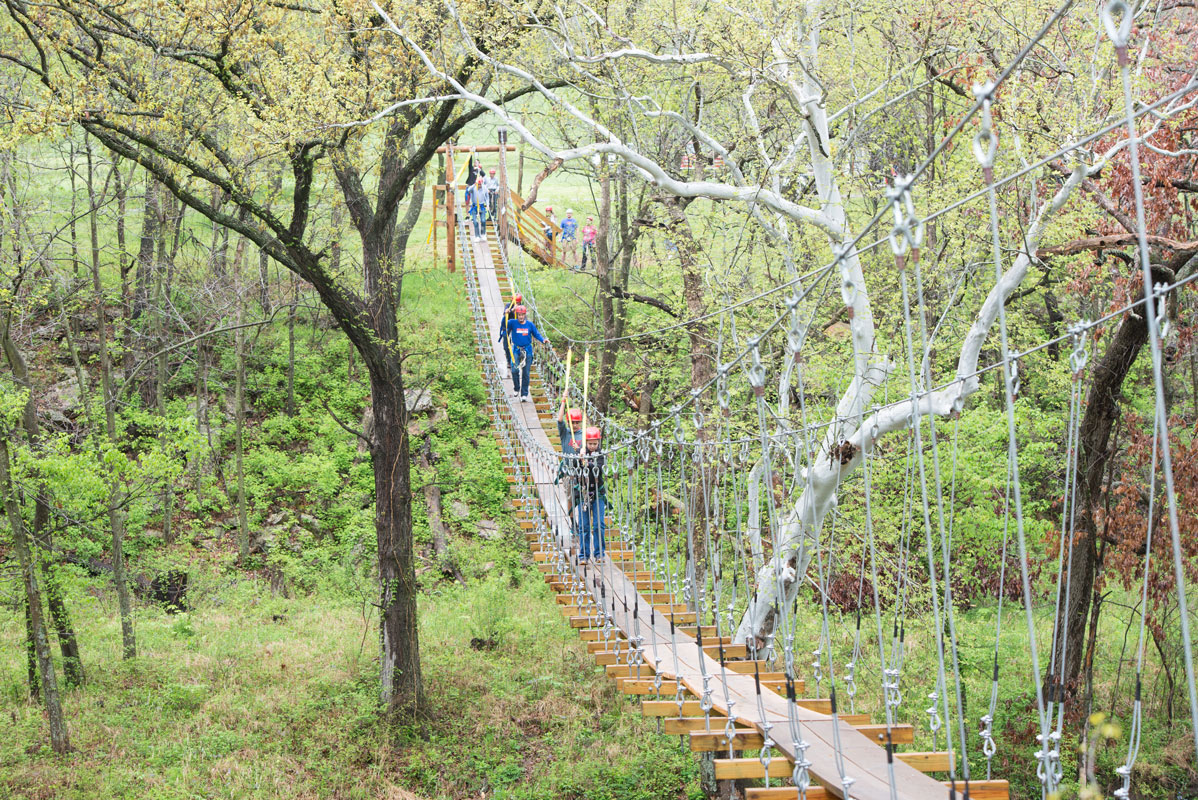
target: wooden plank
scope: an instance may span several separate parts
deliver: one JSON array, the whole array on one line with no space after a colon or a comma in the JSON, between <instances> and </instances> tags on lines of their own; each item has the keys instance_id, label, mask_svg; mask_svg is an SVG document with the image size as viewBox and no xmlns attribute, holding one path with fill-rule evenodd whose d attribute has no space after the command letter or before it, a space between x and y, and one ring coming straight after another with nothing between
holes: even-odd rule
<instances>
[{"instance_id":1,"label":"wooden plank","mask_svg":"<svg viewBox=\"0 0 1198 800\"><path fill-rule=\"evenodd\" d=\"M953 768L953 753L948 751L937 751L935 752L914 752L896 753L896 758L922 772L947 772Z\"/></svg>"},{"instance_id":2,"label":"wooden plank","mask_svg":"<svg viewBox=\"0 0 1198 800\"><path fill-rule=\"evenodd\" d=\"M624 677L616 677L618 690L625 694L638 695L656 694L653 677L644 678ZM776 691L785 692L785 681L763 682L763 686ZM673 694L675 690L673 681L663 681L661 689L662 694ZM713 681L711 685L714 693L718 693L718 681ZM796 687L797 692L804 689Z\"/></svg>"},{"instance_id":3,"label":"wooden plank","mask_svg":"<svg viewBox=\"0 0 1198 800\"><path fill-rule=\"evenodd\" d=\"M725 740L725 732L721 729L711 731L699 730L690 732L690 749L694 752L714 752L727 751L729 745ZM732 749L737 751L758 750L763 746L763 736L755 729L747 729L733 734ZM857 726L860 731L863 726Z\"/></svg>"},{"instance_id":4,"label":"wooden plank","mask_svg":"<svg viewBox=\"0 0 1198 800\"><path fill-rule=\"evenodd\" d=\"M896 744L912 744L914 740L914 727L910 724L897 724L891 727L891 743ZM883 745L886 743L886 728L885 724L856 725L858 731Z\"/></svg>"},{"instance_id":5,"label":"wooden plank","mask_svg":"<svg viewBox=\"0 0 1198 800\"><path fill-rule=\"evenodd\" d=\"M698 700L684 701L680 712L677 701L671 700L644 700L642 704L642 715L648 717L685 716L704 716ZM822 714L831 713L831 699L813 698L805 698L795 700L797 706ZM713 710L712 717L718 713Z\"/></svg>"},{"instance_id":6,"label":"wooden plank","mask_svg":"<svg viewBox=\"0 0 1198 800\"><path fill-rule=\"evenodd\" d=\"M686 735L693 731L706 729L706 720L702 717L696 718L666 718L662 720L663 732L668 735ZM718 727L722 729L725 724L725 718L712 716L712 728ZM748 730L738 723L736 728Z\"/></svg>"},{"instance_id":7,"label":"wooden plank","mask_svg":"<svg viewBox=\"0 0 1198 800\"><path fill-rule=\"evenodd\" d=\"M1005 780L980 780L969 782L969 797L973 800L1009 800L1009 782ZM798 793L796 787L754 787L745 789L745 800L798 800ZM807 789L807 800L831 800L834 796L824 787L813 785ZM956 781L956 790L959 797L964 797L964 782ZM950 787L951 782L946 781L942 783L946 789Z\"/></svg>"},{"instance_id":8,"label":"wooden plank","mask_svg":"<svg viewBox=\"0 0 1198 800\"><path fill-rule=\"evenodd\" d=\"M758 758L715 758L714 762L715 778L719 780L746 779L761 779L766 777L768 771ZM784 778L792 776L794 767L790 761L780 756L772 759L769 765L768 776L772 778Z\"/></svg>"}]
</instances>

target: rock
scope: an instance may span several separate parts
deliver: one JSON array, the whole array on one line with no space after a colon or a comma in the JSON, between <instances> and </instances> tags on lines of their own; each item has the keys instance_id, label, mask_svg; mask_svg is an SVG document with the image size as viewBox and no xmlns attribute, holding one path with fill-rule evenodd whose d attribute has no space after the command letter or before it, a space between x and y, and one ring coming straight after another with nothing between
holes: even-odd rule
<instances>
[{"instance_id":1,"label":"rock","mask_svg":"<svg viewBox=\"0 0 1198 800\"><path fill-rule=\"evenodd\" d=\"M80 387L77 378L73 376L69 376L49 387L48 391L49 397L60 408L67 411L77 408L80 404Z\"/></svg>"},{"instance_id":2,"label":"rock","mask_svg":"<svg viewBox=\"0 0 1198 800\"><path fill-rule=\"evenodd\" d=\"M464 520L468 518L470 514L469 506L464 502L458 499L451 500L450 509L453 516L460 520Z\"/></svg>"},{"instance_id":3,"label":"rock","mask_svg":"<svg viewBox=\"0 0 1198 800\"><path fill-rule=\"evenodd\" d=\"M500 539L502 534L497 523L491 520L480 520L478 523L478 534L485 539L492 541Z\"/></svg>"},{"instance_id":4,"label":"rock","mask_svg":"<svg viewBox=\"0 0 1198 800\"><path fill-rule=\"evenodd\" d=\"M483 574L488 573L495 568L495 562L491 561L484 564L481 569Z\"/></svg>"},{"instance_id":5,"label":"rock","mask_svg":"<svg viewBox=\"0 0 1198 800\"><path fill-rule=\"evenodd\" d=\"M143 537L151 539L161 539L164 537L164 533L161 529L153 528L147 528L143 530Z\"/></svg>"},{"instance_id":6,"label":"rock","mask_svg":"<svg viewBox=\"0 0 1198 800\"><path fill-rule=\"evenodd\" d=\"M267 554L274 545L275 541L274 531L260 530L251 534L249 544L249 552L252 554Z\"/></svg>"},{"instance_id":7,"label":"rock","mask_svg":"<svg viewBox=\"0 0 1198 800\"><path fill-rule=\"evenodd\" d=\"M54 408L44 409L39 412L40 421L48 428L63 431L69 431L74 427L72 420L60 411Z\"/></svg>"},{"instance_id":8,"label":"rock","mask_svg":"<svg viewBox=\"0 0 1198 800\"><path fill-rule=\"evenodd\" d=\"M406 391L405 398L408 413L424 413L428 411L432 408L432 394L428 388L412 391Z\"/></svg>"},{"instance_id":9,"label":"rock","mask_svg":"<svg viewBox=\"0 0 1198 800\"><path fill-rule=\"evenodd\" d=\"M266 526L276 526L280 525L286 513L279 511L266 518Z\"/></svg>"},{"instance_id":10,"label":"rock","mask_svg":"<svg viewBox=\"0 0 1198 800\"><path fill-rule=\"evenodd\" d=\"M302 513L298 516L298 522L299 526L312 533L318 535L324 534L326 530L324 524L319 520L310 514Z\"/></svg>"},{"instance_id":11,"label":"rock","mask_svg":"<svg viewBox=\"0 0 1198 800\"><path fill-rule=\"evenodd\" d=\"M188 579L188 574L180 570L170 570L155 577L150 584L149 595L151 599L162 604L168 614L174 614L187 611L189 607L186 598Z\"/></svg>"}]
</instances>

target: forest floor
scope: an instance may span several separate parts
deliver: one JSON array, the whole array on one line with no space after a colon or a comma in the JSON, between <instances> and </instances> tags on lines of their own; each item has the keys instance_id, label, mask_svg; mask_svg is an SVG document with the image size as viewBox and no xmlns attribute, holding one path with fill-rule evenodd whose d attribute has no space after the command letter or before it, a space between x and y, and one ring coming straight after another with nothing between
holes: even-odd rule
<instances>
[{"instance_id":1,"label":"forest floor","mask_svg":"<svg viewBox=\"0 0 1198 800\"><path fill-rule=\"evenodd\" d=\"M71 567L61 569L88 676L84 687L67 690L63 698L74 752L60 757L50 753L41 706L29 698L25 675L23 614L11 581L0 601L0 796L8 798L396 798L597 798L659 800L696 796L697 763L674 739L653 735L657 724L620 699L561 616L514 523L505 519L506 483L489 429L460 276L430 270L418 259L405 280L405 322L425 347L441 353L415 369L412 384L431 386L434 406L411 426L415 447L427 441L436 461L432 471L412 473L415 489L432 479L443 487L451 549L467 585L445 578L435 562L424 504L414 506L420 585L420 643L428 708L421 723L393 728L380 719L377 689L378 647L371 560L370 475L354 440L321 410L320 398L351 420L360 416L367 394L359 365L356 374L341 339L308 324L297 328L296 393L300 414L281 414L279 382L286 355L285 329L258 341L249 394L256 398L246 455L253 537L264 546L245 569L236 566L235 522L226 485L179 492L178 542L170 546L131 530L132 574L187 570L189 612L172 616L148 601L136 606L137 659L122 661L116 601L110 578ZM190 414L182 397L174 411Z\"/></svg>"},{"instance_id":2,"label":"forest floor","mask_svg":"<svg viewBox=\"0 0 1198 800\"><path fill-rule=\"evenodd\" d=\"M197 601L190 613L172 616L149 605L137 609L138 658L123 663L113 593L99 581L78 579L71 594L88 673L86 685L64 695L74 752L60 758L49 751L42 710L24 691L20 619L6 607L0 633L6 711L0 721L0 796L15 798L423 798L676 798L694 795L696 761L672 739L654 735L654 723L615 695L612 684L593 664L533 568L425 595L421 601L421 648L428 702L426 721L394 730L380 722L377 698L377 621L358 604L320 594L278 595L264 582L193 565L190 593Z\"/></svg>"}]
</instances>

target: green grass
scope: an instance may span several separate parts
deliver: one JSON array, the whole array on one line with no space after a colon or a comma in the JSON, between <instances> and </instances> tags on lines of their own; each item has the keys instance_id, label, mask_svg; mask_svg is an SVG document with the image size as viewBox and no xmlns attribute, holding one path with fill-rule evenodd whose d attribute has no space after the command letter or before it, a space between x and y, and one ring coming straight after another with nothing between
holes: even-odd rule
<instances>
[{"instance_id":1,"label":"green grass","mask_svg":"<svg viewBox=\"0 0 1198 800\"><path fill-rule=\"evenodd\" d=\"M120 634L109 589L102 581L72 580L72 598L89 673L87 685L64 696L74 753L61 757L49 753L41 708L24 697L22 619L7 606L0 620L0 682L7 702L0 724L0 795L15 798L326 798L408 797L400 787L430 798L502 797L509 798L620 798L624 800L685 797L694 789L695 761L671 739L658 737L632 704L620 698L566 625L537 571L523 566L510 573L428 595L421 601L421 638L429 720L416 727L390 731L380 721L376 692L376 619L362 617L362 604L315 594L283 599L262 583L210 568L193 572L193 594L204 599L187 617L170 617L150 606L137 609L140 656L130 663L119 659ZM494 650L473 651L470 639L483 636L499 639Z\"/></svg>"}]
</instances>

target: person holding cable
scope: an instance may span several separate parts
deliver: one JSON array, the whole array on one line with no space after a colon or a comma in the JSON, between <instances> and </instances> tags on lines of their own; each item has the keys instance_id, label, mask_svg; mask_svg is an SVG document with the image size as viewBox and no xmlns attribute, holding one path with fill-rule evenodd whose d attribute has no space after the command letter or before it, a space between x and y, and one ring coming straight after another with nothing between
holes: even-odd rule
<instances>
[{"instance_id":1,"label":"person holding cable","mask_svg":"<svg viewBox=\"0 0 1198 800\"><path fill-rule=\"evenodd\" d=\"M576 500L579 510L578 514L581 562L595 564L602 561L605 556L605 519L606 492L604 478L605 457L600 450L602 433L600 428L592 426L585 429L585 449L579 461L579 473L576 484Z\"/></svg>"},{"instance_id":2,"label":"person holding cable","mask_svg":"<svg viewBox=\"0 0 1198 800\"><path fill-rule=\"evenodd\" d=\"M504 306L500 329L500 338L510 375L513 381L514 388L519 388L515 385L516 379L515 373L511 368L513 361L510 343L510 336L507 330L508 322L516 319L515 308L522 304L523 298L521 293L516 293L510 302Z\"/></svg>"},{"instance_id":3,"label":"person holding cable","mask_svg":"<svg viewBox=\"0 0 1198 800\"><path fill-rule=\"evenodd\" d=\"M508 336L512 361L511 365L516 395L520 402L530 402L529 387L531 366L533 361L533 340L539 341L548 348L549 342L539 331L534 323L527 319L527 309L522 305L517 305L514 309L516 319L506 320L506 331L501 330L500 337Z\"/></svg>"}]
</instances>

